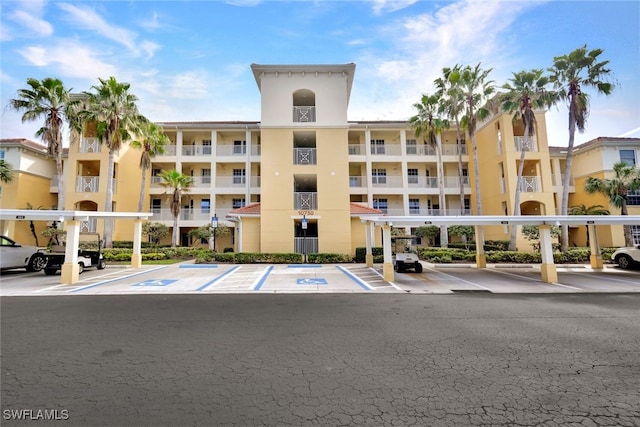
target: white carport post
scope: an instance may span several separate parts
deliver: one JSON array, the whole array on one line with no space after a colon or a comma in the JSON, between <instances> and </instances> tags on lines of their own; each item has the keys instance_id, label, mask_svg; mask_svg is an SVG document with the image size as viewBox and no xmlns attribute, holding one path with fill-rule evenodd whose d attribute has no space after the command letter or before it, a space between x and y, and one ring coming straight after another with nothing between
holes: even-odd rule
<instances>
[{"instance_id":1,"label":"white carport post","mask_svg":"<svg viewBox=\"0 0 640 427\"><path fill-rule=\"evenodd\" d=\"M68 284L73 284L79 282L79 271L78 258L79 236L81 222L78 219L75 218L65 221L66 236L65 261L61 268L61 283Z\"/></svg>"},{"instance_id":2,"label":"white carport post","mask_svg":"<svg viewBox=\"0 0 640 427\"><path fill-rule=\"evenodd\" d=\"M142 219L138 218L134 219L133 252L132 250L131 264L132 268L140 268L142 265L141 247L142 225Z\"/></svg>"},{"instance_id":3,"label":"white carport post","mask_svg":"<svg viewBox=\"0 0 640 427\"><path fill-rule=\"evenodd\" d=\"M556 267L554 263L553 254L551 234L551 226L547 224L539 224L540 246L542 263L541 264L541 269L542 281L546 283L557 283L558 279Z\"/></svg>"},{"instance_id":4,"label":"white carport post","mask_svg":"<svg viewBox=\"0 0 640 427\"><path fill-rule=\"evenodd\" d=\"M599 245L595 224L587 224L588 231L589 237L590 253L590 264L593 269L603 269L603 263L600 246Z\"/></svg>"},{"instance_id":5,"label":"white carport post","mask_svg":"<svg viewBox=\"0 0 640 427\"><path fill-rule=\"evenodd\" d=\"M392 259L391 236L391 226L387 221L383 226L383 252L384 256L383 269L383 279L388 282L393 281L394 279L394 272Z\"/></svg>"},{"instance_id":6,"label":"white carport post","mask_svg":"<svg viewBox=\"0 0 640 427\"><path fill-rule=\"evenodd\" d=\"M372 249L374 237L374 228L375 224L371 221L367 221L365 230L366 246L366 250L365 261L367 267L373 267L373 258Z\"/></svg>"}]
</instances>

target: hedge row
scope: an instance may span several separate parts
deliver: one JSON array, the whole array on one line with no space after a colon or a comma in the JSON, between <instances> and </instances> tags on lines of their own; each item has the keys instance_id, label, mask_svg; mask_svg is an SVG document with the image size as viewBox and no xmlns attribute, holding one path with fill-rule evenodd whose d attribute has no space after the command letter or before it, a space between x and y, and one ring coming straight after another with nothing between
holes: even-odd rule
<instances>
[{"instance_id":1,"label":"hedge row","mask_svg":"<svg viewBox=\"0 0 640 427\"><path fill-rule=\"evenodd\" d=\"M211 263L216 262L241 264L264 263L278 264L291 263L302 263L304 260L303 255L298 253L249 253L245 252L235 253L216 253L209 251L199 253L196 259L196 263ZM338 263L351 262L350 255L330 253L313 253L307 255L307 262L315 264Z\"/></svg>"},{"instance_id":2,"label":"hedge row","mask_svg":"<svg viewBox=\"0 0 640 427\"><path fill-rule=\"evenodd\" d=\"M446 248L428 248L420 251L420 258L428 262L437 263L468 262L475 262L476 252L458 249ZM487 251L485 252L488 263L541 263L541 254L537 252L495 251ZM590 249L586 248L573 248L565 252L553 252L554 263L559 264L586 263L590 261ZM602 248L601 251L603 261L610 261L612 254L617 248Z\"/></svg>"}]
</instances>

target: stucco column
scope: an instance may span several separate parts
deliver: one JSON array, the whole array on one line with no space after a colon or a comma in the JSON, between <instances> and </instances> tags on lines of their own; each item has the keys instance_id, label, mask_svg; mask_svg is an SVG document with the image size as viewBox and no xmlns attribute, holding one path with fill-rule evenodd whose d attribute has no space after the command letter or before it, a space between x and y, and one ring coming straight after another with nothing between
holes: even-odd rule
<instances>
[{"instance_id":1,"label":"stucco column","mask_svg":"<svg viewBox=\"0 0 640 427\"><path fill-rule=\"evenodd\" d=\"M589 237L590 255L590 264L593 269L603 269L603 262L599 243L597 235L596 226L593 224L589 224L587 225Z\"/></svg>"},{"instance_id":2,"label":"stucco column","mask_svg":"<svg viewBox=\"0 0 640 427\"><path fill-rule=\"evenodd\" d=\"M486 268L486 255L484 249L484 240L483 227L476 224L475 228L476 242L476 268Z\"/></svg>"},{"instance_id":3,"label":"stucco column","mask_svg":"<svg viewBox=\"0 0 640 427\"><path fill-rule=\"evenodd\" d=\"M557 283L558 280L556 267L554 263L553 254L551 234L551 225L539 225L540 245L542 263L541 266L542 281L546 283Z\"/></svg>"},{"instance_id":4,"label":"stucco column","mask_svg":"<svg viewBox=\"0 0 640 427\"><path fill-rule=\"evenodd\" d=\"M78 247L79 249L79 235L81 222L78 220L67 220L65 223L66 236L65 259L61 269L61 284L73 284L79 282Z\"/></svg>"},{"instance_id":5,"label":"stucco column","mask_svg":"<svg viewBox=\"0 0 640 427\"><path fill-rule=\"evenodd\" d=\"M131 260L131 264L132 268L140 268L142 265L141 247L142 229L142 219L135 219L134 223L133 244L133 250Z\"/></svg>"},{"instance_id":6,"label":"stucco column","mask_svg":"<svg viewBox=\"0 0 640 427\"><path fill-rule=\"evenodd\" d=\"M383 227L383 252L384 256L383 269L383 279L386 281L394 281L394 272L392 259L391 236L391 225L387 222Z\"/></svg>"},{"instance_id":7,"label":"stucco column","mask_svg":"<svg viewBox=\"0 0 640 427\"><path fill-rule=\"evenodd\" d=\"M367 267L373 267L373 259L372 248L373 244L374 222L366 222L365 227L366 249L365 262Z\"/></svg>"}]
</instances>

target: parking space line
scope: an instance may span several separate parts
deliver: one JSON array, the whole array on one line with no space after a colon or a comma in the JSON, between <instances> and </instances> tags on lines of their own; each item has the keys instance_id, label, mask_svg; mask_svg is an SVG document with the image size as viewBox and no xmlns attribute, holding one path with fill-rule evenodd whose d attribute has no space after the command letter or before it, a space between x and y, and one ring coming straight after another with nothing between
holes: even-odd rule
<instances>
[{"instance_id":1,"label":"parking space line","mask_svg":"<svg viewBox=\"0 0 640 427\"><path fill-rule=\"evenodd\" d=\"M559 283L546 283L539 279L533 279L526 276L520 275L514 273L510 273L505 271L497 270L489 270L488 268L488 271L492 271L500 274L513 276L516 277L521 280L524 279L534 282L549 285L553 285L562 287L575 290L583 291L583 289Z\"/></svg>"},{"instance_id":2,"label":"parking space line","mask_svg":"<svg viewBox=\"0 0 640 427\"><path fill-rule=\"evenodd\" d=\"M632 281L621 279L614 278L610 277L606 277L606 280L611 281L620 282L626 284L634 285L638 285L640 284L636 281ZM593 277L593 276L586 273L570 272L566 271L568 272L563 272L566 274L570 274L589 277ZM615 273L613 274L617 274L619 273Z\"/></svg>"},{"instance_id":3,"label":"parking space line","mask_svg":"<svg viewBox=\"0 0 640 427\"><path fill-rule=\"evenodd\" d=\"M206 283L199 288L196 289L196 291L202 291L206 289L208 287L214 284L218 281L231 274L242 267L238 266L234 266L234 267L220 275L216 277L212 280Z\"/></svg>"},{"instance_id":4,"label":"parking space line","mask_svg":"<svg viewBox=\"0 0 640 427\"><path fill-rule=\"evenodd\" d=\"M368 284L352 273L345 268L337 264L336 268L343 272L346 275L356 283L362 288L369 291L374 289L368 285Z\"/></svg>"},{"instance_id":5,"label":"parking space line","mask_svg":"<svg viewBox=\"0 0 640 427\"><path fill-rule=\"evenodd\" d=\"M163 266L140 272L135 273L128 275L115 278L84 286L68 291L68 292L73 293L100 286L113 282L145 274L162 269L167 268L168 265Z\"/></svg>"},{"instance_id":6,"label":"parking space line","mask_svg":"<svg viewBox=\"0 0 640 427\"><path fill-rule=\"evenodd\" d=\"M436 273L441 274L461 282L466 283L468 284L491 292L491 289L485 287L476 283L466 280L450 274L442 272L432 268L426 267L429 270Z\"/></svg>"},{"instance_id":7,"label":"parking space line","mask_svg":"<svg viewBox=\"0 0 640 427\"><path fill-rule=\"evenodd\" d=\"M256 291L260 290L269 275L273 269L273 265L272 265L265 269L265 270L261 276L251 285L250 289Z\"/></svg>"}]
</instances>

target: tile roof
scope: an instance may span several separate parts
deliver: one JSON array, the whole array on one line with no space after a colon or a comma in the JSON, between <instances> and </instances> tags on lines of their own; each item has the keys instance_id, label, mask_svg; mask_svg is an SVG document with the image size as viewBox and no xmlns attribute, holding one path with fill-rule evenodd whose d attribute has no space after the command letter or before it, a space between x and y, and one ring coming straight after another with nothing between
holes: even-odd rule
<instances>
[{"instance_id":1,"label":"tile roof","mask_svg":"<svg viewBox=\"0 0 640 427\"><path fill-rule=\"evenodd\" d=\"M379 215L384 214L381 210L370 208L366 206L351 202L350 205L350 211L351 215ZM253 203L240 208L234 209L229 212L228 215L260 215L260 207L261 205L258 201L257 203Z\"/></svg>"}]
</instances>

